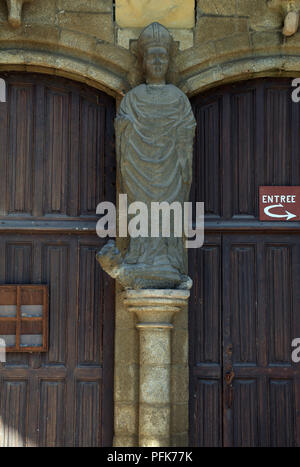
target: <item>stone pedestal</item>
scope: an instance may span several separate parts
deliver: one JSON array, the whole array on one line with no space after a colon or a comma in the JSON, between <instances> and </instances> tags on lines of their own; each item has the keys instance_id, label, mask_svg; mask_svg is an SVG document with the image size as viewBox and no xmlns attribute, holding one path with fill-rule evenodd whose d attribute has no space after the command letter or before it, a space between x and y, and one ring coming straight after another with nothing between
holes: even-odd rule
<instances>
[{"instance_id":1,"label":"stone pedestal","mask_svg":"<svg viewBox=\"0 0 300 467\"><path fill-rule=\"evenodd\" d=\"M127 290L125 294L124 302L129 312L134 312L138 320L136 327L139 331L140 347L139 408L139 447L165 447L171 445L170 434L170 414L171 410L170 389L171 357L171 331L173 327L172 322L175 313L179 312L186 304L190 294L188 290Z\"/></svg>"}]
</instances>

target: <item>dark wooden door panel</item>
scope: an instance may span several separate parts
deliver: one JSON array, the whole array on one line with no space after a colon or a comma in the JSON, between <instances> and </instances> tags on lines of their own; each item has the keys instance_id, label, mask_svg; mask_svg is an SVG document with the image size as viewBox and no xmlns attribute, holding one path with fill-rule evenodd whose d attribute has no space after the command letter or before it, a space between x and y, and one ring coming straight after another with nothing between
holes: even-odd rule
<instances>
[{"instance_id":1,"label":"dark wooden door panel","mask_svg":"<svg viewBox=\"0 0 300 467\"><path fill-rule=\"evenodd\" d=\"M299 259L300 255L300 237L296 235L224 235L223 248L223 291L224 372L226 372L226 348L232 344L232 367L234 372L232 405L229 409L226 391L224 389L224 431L227 435L226 444L236 446L299 446L298 432L300 420L296 410L297 404L296 396L299 392L299 380L300 369L291 360L291 342L300 332L298 283L300 279Z\"/></svg>"},{"instance_id":2,"label":"dark wooden door panel","mask_svg":"<svg viewBox=\"0 0 300 467\"><path fill-rule=\"evenodd\" d=\"M113 345L114 289L113 282L102 273L95 256L103 241L96 236L96 205L103 200L114 201L115 194L114 141L113 132L114 100L101 92L68 80L35 74L6 73L2 75L8 85L8 102L0 106L0 169L4 183L0 184L0 284L47 284L49 288L49 350L45 354L13 353L7 355L7 363L0 366L0 446L112 446L113 414Z\"/></svg>"},{"instance_id":3,"label":"dark wooden door panel","mask_svg":"<svg viewBox=\"0 0 300 467\"><path fill-rule=\"evenodd\" d=\"M190 326L192 343L191 348L191 392L190 417L193 428L191 432L191 444L201 446L233 446L237 447L272 446L299 446L300 419L299 415L300 373L299 365L293 363L291 357L291 341L300 335L299 307L300 303L299 285L300 275L300 235L224 234L222 240L219 235L208 234L203 248L197 252L194 258L194 273L195 289L190 306L191 310ZM226 373L232 369L233 373L231 396L226 384ZM222 348L223 355L218 354Z\"/></svg>"},{"instance_id":4,"label":"dark wooden door panel","mask_svg":"<svg viewBox=\"0 0 300 467\"><path fill-rule=\"evenodd\" d=\"M268 79L252 80L224 86L202 94L193 98L192 103L197 122L194 164L194 180L192 190L192 200L205 202L206 222L222 220L224 228L229 221L234 221L236 229L239 223L247 221L253 226L259 217L258 202L258 186L263 185L300 185L300 106L291 100L291 79Z\"/></svg>"},{"instance_id":5,"label":"dark wooden door panel","mask_svg":"<svg viewBox=\"0 0 300 467\"><path fill-rule=\"evenodd\" d=\"M300 320L298 311L300 304L300 223L274 222L260 222L258 216L258 186L263 185L300 185L300 107L291 100L291 79L264 78L228 85L204 93L194 98L192 102L198 124L195 149L192 201L205 201L205 246L199 251L190 251L190 274L194 281L190 304L190 354L191 376L190 411L190 441L193 446L299 446L299 416L300 366L291 362L291 341L300 335Z\"/></svg>"},{"instance_id":6,"label":"dark wooden door panel","mask_svg":"<svg viewBox=\"0 0 300 467\"><path fill-rule=\"evenodd\" d=\"M72 236L49 235L37 236L33 239L31 235L20 234L13 237L18 248L18 265L21 266L24 259L28 260L27 254L29 244L31 253L29 261L35 273L40 272L39 279L35 275L37 282L49 284L49 352L42 354L10 354L0 371L0 380L2 384L1 398L1 445L11 445L12 430L17 430L15 442L19 445L60 446L98 446L105 442L105 435L101 421L110 397L103 398L103 378L112 362L105 362L107 351L104 346L104 340L108 346L111 334L104 336L104 329L109 329L109 322L113 308L113 283L108 279L104 279L95 259L95 254L99 247L99 240L96 235ZM10 235L0 235L1 250L5 252L3 259L7 259L12 247ZM7 276L13 266L6 260L7 267L0 277L0 283L9 283ZM25 255L20 254L21 245L25 245ZM15 277L10 277L11 282L15 282ZM107 312L103 313L103 302ZM29 273L24 282L31 277ZM18 269L13 267L17 274Z\"/></svg>"},{"instance_id":7,"label":"dark wooden door panel","mask_svg":"<svg viewBox=\"0 0 300 467\"><path fill-rule=\"evenodd\" d=\"M194 252L190 259L190 268L193 272L194 290L190 303L190 323L191 343L190 350L191 372L191 393L190 418L193 428L191 432L191 445L216 446L222 446L222 356L221 352L222 340L221 325L222 290L221 273L222 259L221 236L217 235L207 235L204 247Z\"/></svg>"},{"instance_id":8,"label":"dark wooden door panel","mask_svg":"<svg viewBox=\"0 0 300 467\"><path fill-rule=\"evenodd\" d=\"M4 183L1 183L0 212L2 216L17 214L19 218L31 216L38 218L47 215L68 216L74 218L88 215L95 218L96 205L102 200L113 201L115 179L113 118L115 113L114 102L109 96L78 83L42 75L1 73L1 77L5 78L7 85L7 102L0 106L0 168Z\"/></svg>"}]
</instances>

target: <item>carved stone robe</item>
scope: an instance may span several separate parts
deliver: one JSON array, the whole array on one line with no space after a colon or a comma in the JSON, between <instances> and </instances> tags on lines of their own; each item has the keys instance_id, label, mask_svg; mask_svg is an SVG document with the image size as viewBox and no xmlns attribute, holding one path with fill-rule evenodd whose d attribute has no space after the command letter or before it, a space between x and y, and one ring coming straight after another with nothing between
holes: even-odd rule
<instances>
[{"instance_id":1,"label":"carved stone robe","mask_svg":"<svg viewBox=\"0 0 300 467\"><path fill-rule=\"evenodd\" d=\"M192 176L193 141L196 123L189 100L183 92L173 85L150 85L142 84L128 92L122 100L116 121L117 153L121 185L121 192L128 194L128 202L141 201L147 205L150 213L150 203L154 201L160 202L165 201L171 203L175 201L182 203L188 200ZM155 281L156 274L160 274L175 280L173 285L180 284L180 275L186 274L185 255L182 238L174 238L171 234L171 238L131 238L129 248L124 260L124 265L147 265L149 276Z\"/></svg>"}]
</instances>

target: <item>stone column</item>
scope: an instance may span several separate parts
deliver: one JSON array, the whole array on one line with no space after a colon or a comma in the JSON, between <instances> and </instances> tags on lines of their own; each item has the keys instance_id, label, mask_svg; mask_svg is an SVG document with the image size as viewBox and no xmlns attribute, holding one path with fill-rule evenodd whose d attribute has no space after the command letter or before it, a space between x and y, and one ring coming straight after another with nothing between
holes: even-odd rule
<instances>
[{"instance_id":1,"label":"stone column","mask_svg":"<svg viewBox=\"0 0 300 467\"><path fill-rule=\"evenodd\" d=\"M139 387L139 447L165 447L171 445L170 434L170 421L171 409L170 386L171 360L171 331L173 327L172 322L174 314L179 312L186 304L190 294L189 290L126 290L124 302L129 312L134 312L137 317L137 328L139 332L140 343L139 358L140 364Z\"/></svg>"}]
</instances>

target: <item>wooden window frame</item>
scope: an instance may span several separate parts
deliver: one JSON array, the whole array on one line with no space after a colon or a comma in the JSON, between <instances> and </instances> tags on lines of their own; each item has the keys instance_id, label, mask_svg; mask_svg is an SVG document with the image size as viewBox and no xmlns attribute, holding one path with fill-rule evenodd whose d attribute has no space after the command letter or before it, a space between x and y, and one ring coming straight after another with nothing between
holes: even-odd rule
<instances>
[{"instance_id":1,"label":"wooden window frame","mask_svg":"<svg viewBox=\"0 0 300 467\"><path fill-rule=\"evenodd\" d=\"M16 305L16 317L10 317L0 316L0 334L2 334L1 329L1 323L15 323L16 327L16 331L14 335L16 336L16 346L6 346L6 352L31 352L29 353L46 352L48 349L48 285L27 285L19 284L5 285L0 285L0 301L1 305L5 305L1 299L1 290L6 289L11 289L11 292L15 291L16 299L14 305ZM30 291L42 291L43 302L38 304L42 306L42 315L37 317L25 317L21 315L21 305L28 305L28 303L22 303L22 294L23 290ZM42 329L41 333L43 337L43 344L40 346L21 346L20 342L21 340L21 335L27 335L21 332L21 325L24 323L33 323L33 322L42 324Z\"/></svg>"}]
</instances>

